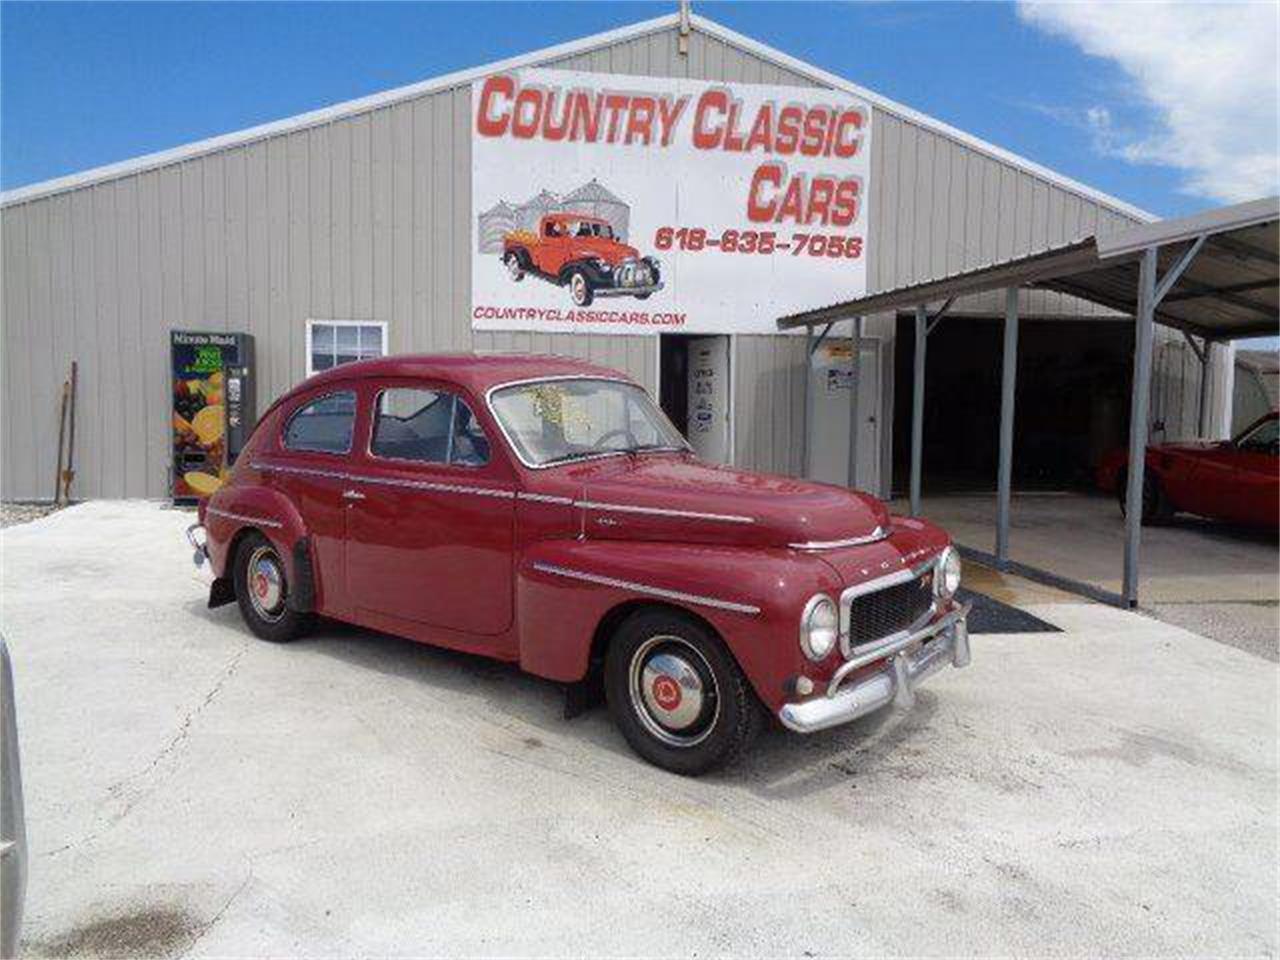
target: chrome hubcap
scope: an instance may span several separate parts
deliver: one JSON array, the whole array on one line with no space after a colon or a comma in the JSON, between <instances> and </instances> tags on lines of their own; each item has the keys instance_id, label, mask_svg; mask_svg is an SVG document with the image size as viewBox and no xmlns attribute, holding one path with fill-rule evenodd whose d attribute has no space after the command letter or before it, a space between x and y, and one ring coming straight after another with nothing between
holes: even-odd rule
<instances>
[{"instance_id":1,"label":"chrome hubcap","mask_svg":"<svg viewBox=\"0 0 1280 960\"><path fill-rule=\"evenodd\" d=\"M664 743L684 747L695 745L707 737L713 728L719 712L718 692L710 666L699 651L682 638L669 635L659 635L646 640L633 657L630 668L630 694L636 714L648 731Z\"/></svg>"},{"instance_id":2,"label":"chrome hubcap","mask_svg":"<svg viewBox=\"0 0 1280 960\"><path fill-rule=\"evenodd\" d=\"M514 278L519 278L522 273L518 257L511 253L506 259L506 264L510 275Z\"/></svg>"},{"instance_id":3,"label":"chrome hubcap","mask_svg":"<svg viewBox=\"0 0 1280 960\"><path fill-rule=\"evenodd\" d=\"M584 301L586 292L586 282L581 274L575 274L571 282L571 290L573 298L576 303L580 304Z\"/></svg>"},{"instance_id":4,"label":"chrome hubcap","mask_svg":"<svg viewBox=\"0 0 1280 960\"><path fill-rule=\"evenodd\" d=\"M255 549L249 560L246 571L248 595L255 612L265 620L272 622L278 621L284 615L284 579L278 556L270 547L261 546Z\"/></svg>"}]
</instances>

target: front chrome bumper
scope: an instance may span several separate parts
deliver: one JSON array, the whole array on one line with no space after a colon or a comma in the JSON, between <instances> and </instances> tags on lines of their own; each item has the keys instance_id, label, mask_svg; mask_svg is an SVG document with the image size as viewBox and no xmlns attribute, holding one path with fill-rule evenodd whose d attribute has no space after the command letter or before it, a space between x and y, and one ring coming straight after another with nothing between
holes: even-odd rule
<instances>
[{"instance_id":1,"label":"front chrome bumper","mask_svg":"<svg viewBox=\"0 0 1280 960\"><path fill-rule=\"evenodd\" d=\"M594 288L593 292L596 297L605 297L648 294L663 290L664 282L657 283L626 286L619 285L615 286L602 286Z\"/></svg>"},{"instance_id":2,"label":"front chrome bumper","mask_svg":"<svg viewBox=\"0 0 1280 960\"><path fill-rule=\"evenodd\" d=\"M889 638L869 647L844 663L830 681L826 693L801 702L784 704L778 715L783 725L794 732L807 733L846 723L894 703L908 709L914 704L914 690L929 676L949 663L958 668L967 666L971 662L966 619L970 608L966 605L914 632ZM885 660L884 668L849 685L844 682L853 671L878 660Z\"/></svg>"}]
</instances>

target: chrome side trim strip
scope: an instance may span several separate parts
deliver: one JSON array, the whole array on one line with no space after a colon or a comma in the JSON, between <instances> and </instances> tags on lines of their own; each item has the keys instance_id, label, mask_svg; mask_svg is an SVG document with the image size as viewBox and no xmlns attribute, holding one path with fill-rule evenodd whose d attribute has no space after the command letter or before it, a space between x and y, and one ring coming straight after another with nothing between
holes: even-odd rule
<instances>
[{"instance_id":1,"label":"chrome side trim strip","mask_svg":"<svg viewBox=\"0 0 1280 960\"><path fill-rule=\"evenodd\" d=\"M761 611L757 606L676 591L547 564L534 562L533 568L541 572L632 591L666 599L679 601L750 615L758 615Z\"/></svg>"},{"instance_id":2,"label":"chrome side trim strip","mask_svg":"<svg viewBox=\"0 0 1280 960\"><path fill-rule=\"evenodd\" d=\"M522 491L517 493L517 498L531 502L544 503L557 505L574 506L574 500L570 497L524 492Z\"/></svg>"},{"instance_id":3,"label":"chrome side trim strip","mask_svg":"<svg viewBox=\"0 0 1280 960\"><path fill-rule=\"evenodd\" d=\"M801 550L825 550L862 545L881 541L890 537L890 531L878 525L871 533L863 536L831 541L813 541L787 544L790 548Z\"/></svg>"},{"instance_id":4,"label":"chrome side trim strip","mask_svg":"<svg viewBox=\"0 0 1280 960\"><path fill-rule=\"evenodd\" d=\"M250 516L220 509L209 505L206 509L206 513L232 520L275 528L279 528L283 526L282 522L262 517Z\"/></svg>"},{"instance_id":5,"label":"chrome side trim strip","mask_svg":"<svg viewBox=\"0 0 1280 960\"><path fill-rule=\"evenodd\" d=\"M363 483L398 487L410 489L462 494L507 499L515 499L516 493L511 490L486 488L430 481L422 481L397 478L381 477L312 468L308 468L255 461L250 465L256 470L283 472Z\"/></svg>"},{"instance_id":6,"label":"chrome side trim strip","mask_svg":"<svg viewBox=\"0 0 1280 960\"><path fill-rule=\"evenodd\" d=\"M748 516L719 514L666 508L588 501L576 501L575 505L584 509L596 509L611 512L633 513L646 515L667 516L685 519L695 519L744 524L754 524L756 519Z\"/></svg>"}]
</instances>

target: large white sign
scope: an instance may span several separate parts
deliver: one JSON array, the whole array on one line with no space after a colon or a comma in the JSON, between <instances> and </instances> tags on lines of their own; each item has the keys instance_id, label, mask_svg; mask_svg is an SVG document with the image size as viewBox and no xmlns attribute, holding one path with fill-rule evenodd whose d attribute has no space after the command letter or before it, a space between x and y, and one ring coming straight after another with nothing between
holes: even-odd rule
<instances>
[{"instance_id":1,"label":"large white sign","mask_svg":"<svg viewBox=\"0 0 1280 960\"><path fill-rule=\"evenodd\" d=\"M834 91L545 70L524 70L489 77L472 85L473 263L472 320L474 328L617 333L703 332L775 333L777 316L865 294L870 159L871 111L867 103Z\"/></svg>"}]
</instances>

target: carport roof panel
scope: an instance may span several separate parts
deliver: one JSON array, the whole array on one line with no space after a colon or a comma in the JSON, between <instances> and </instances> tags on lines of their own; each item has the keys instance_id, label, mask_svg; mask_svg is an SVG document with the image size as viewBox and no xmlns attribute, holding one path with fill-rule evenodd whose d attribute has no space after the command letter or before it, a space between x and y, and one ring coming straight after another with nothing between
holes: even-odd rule
<instances>
[{"instance_id":1,"label":"carport roof panel","mask_svg":"<svg viewBox=\"0 0 1280 960\"><path fill-rule=\"evenodd\" d=\"M1204 246L1161 302L1156 321L1216 340L1274 334L1280 326L1280 198L1272 197L1213 210L1190 217L1137 226L1106 235L1096 235L1020 257L781 318L778 327L789 329L901 309L1012 286L1057 290L1128 314L1137 312L1138 260L1143 249L1157 247L1160 276L1180 259L1199 236L1207 237Z\"/></svg>"}]
</instances>

